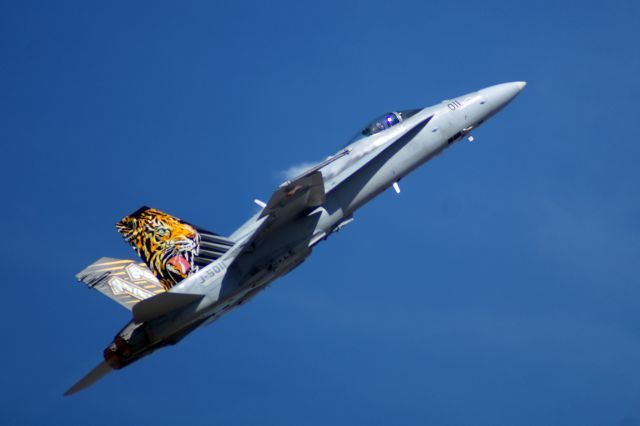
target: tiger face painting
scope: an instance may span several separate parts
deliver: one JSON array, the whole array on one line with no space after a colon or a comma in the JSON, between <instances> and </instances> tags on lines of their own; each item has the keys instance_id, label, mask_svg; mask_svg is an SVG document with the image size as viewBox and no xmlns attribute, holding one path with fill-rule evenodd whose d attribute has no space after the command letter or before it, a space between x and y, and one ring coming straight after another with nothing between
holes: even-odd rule
<instances>
[{"instance_id":1,"label":"tiger face painting","mask_svg":"<svg viewBox=\"0 0 640 426\"><path fill-rule=\"evenodd\" d=\"M152 208L144 207L125 217L115 225L117 229L134 249L167 290L198 270L194 262L199 250L200 236L194 227L168 214Z\"/></svg>"}]
</instances>

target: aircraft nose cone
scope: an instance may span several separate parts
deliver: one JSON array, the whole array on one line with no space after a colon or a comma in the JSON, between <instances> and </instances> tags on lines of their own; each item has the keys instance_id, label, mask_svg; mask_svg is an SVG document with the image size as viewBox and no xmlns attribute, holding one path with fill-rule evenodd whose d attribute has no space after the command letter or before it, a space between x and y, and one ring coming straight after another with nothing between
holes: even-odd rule
<instances>
[{"instance_id":1,"label":"aircraft nose cone","mask_svg":"<svg viewBox=\"0 0 640 426\"><path fill-rule=\"evenodd\" d=\"M495 113L503 108L523 90L527 83L523 81L519 81L517 82L512 82L495 85L481 90L480 92L488 103L492 108L492 113Z\"/></svg>"},{"instance_id":2,"label":"aircraft nose cone","mask_svg":"<svg viewBox=\"0 0 640 426\"><path fill-rule=\"evenodd\" d=\"M512 83L514 84L518 87L519 91L523 90L526 87L527 83L528 82L522 81Z\"/></svg>"}]
</instances>

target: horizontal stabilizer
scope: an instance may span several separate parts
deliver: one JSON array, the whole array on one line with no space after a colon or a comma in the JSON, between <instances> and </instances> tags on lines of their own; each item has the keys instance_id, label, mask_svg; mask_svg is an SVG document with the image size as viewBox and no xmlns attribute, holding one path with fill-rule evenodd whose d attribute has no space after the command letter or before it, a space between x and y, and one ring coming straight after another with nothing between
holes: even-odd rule
<instances>
[{"instance_id":1,"label":"horizontal stabilizer","mask_svg":"<svg viewBox=\"0 0 640 426\"><path fill-rule=\"evenodd\" d=\"M197 294L175 293L168 292L163 293L139 303L134 306L132 310L134 320L139 323L154 319L196 302L202 299L204 295Z\"/></svg>"},{"instance_id":2,"label":"horizontal stabilizer","mask_svg":"<svg viewBox=\"0 0 640 426\"><path fill-rule=\"evenodd\" d=\"M116 224L117 229L167 290L189 276L193 275L201 268L216 260L225 253L234 245L233 241L201 228L188 223L168 214L155 209L144 206L125 217Z\"/></svg>"},{"instance_id":3,"label":"horizontal stabilizer","mask_svg":"<svg viewBox=\"0 0 640 426\"><path fill-rule=\"evenodd\" d=\"M112 371L111 367L104 361L102 362L81 379L65 392L63 396L68 396L78 392L90 386L99 380Z\"/></svg>"},{"instance_id":4,"label":"horizontal stabilizer","mask_svg":"<svg viewBox=\"0 0 640 426\"><path fill-rule=\"evenodd\" d=\"M132 260L125 260L103 257L87 267L76 275L77 279L85 284L90 288L94 288L130 310L134 304L166 291L163 286L144 263L137 263Z\"/></svg>"}]
</instances>

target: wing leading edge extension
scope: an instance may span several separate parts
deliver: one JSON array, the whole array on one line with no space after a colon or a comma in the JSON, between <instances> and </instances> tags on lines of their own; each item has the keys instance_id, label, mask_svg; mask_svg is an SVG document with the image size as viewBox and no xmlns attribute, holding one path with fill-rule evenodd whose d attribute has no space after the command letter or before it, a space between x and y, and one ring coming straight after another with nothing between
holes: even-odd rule
<instances>
[{"instance_id":1,"label":"wing leading edge extension","mask_svg":"<svg viewBox=\"0 0 640 426\"><path fill-rule=\"evenodd\" d=\"M326 196L322 168L351 153L351 149L345 149L308 170L298 177L281 185L273 194L258 218L262 222L244 244L243 252L251 249L260 240L266 238L269 233L283 224L297 216L321 205L325 202ZM431 115L411 126L407 132L381 146L375 154L366 159L368 163L386 152L399 150L415 137L429 122L434 117Z\"/></svg>"}]
</instances>

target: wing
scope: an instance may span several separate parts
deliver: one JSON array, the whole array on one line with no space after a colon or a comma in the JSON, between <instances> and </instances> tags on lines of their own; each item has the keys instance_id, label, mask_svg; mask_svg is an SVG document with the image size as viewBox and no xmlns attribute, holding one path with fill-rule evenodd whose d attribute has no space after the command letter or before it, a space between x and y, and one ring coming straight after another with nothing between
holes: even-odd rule
<instances>
[{"instance_id":1,"label":"wing","mask_svg":"<svg viewBox=\"0 0 640 426\"><path fill-rule=\"evenodd\" d=\"M269 216L272 227L275 222L280 222L285 221L295 216L302 211L312 207L316 207L322 205L325 200L324 184L321 172L317 170L305 174L292 181L287 181L276 190L261 213L260 217Z\"/></svg>"},{"instance_id":2,"label":"wing","mask_svg":"<svg viewBox=\"0 0 640 426\"><path fill-rule=\"evenodd\" d=\"M254 230L252 234L238 242L240 251L233 257L237 258L256 247L260 241L268 237L270 233L288 221L296 217L324 204L326 198L324 181L321 169L340 158L351 154L351 148L346 148L330 158L308 170L297 178L282 184L273 194L254 224ZM405 133L381 146L378 151L365 160L368 162L385 155L390 155L403 147L419 133L429 122L434 117L432 115L415 124Z\"/></svg>"},{"instance_id":3,"label":"wing","mask_svg":"<svg viewBox=\"0 0 640 426\"><path fill-rule=\"evenodd\" d=\"M324 180L321 173L316 167L294 180L283 183L272 195L258 218L257 225L251 236L241 243L243 247L241 252L233 257L238 257L244 252L254 247L258 241L264 239L272 232L283 224L323 204L325 200Z\"/></svg>"}]
</instances>

